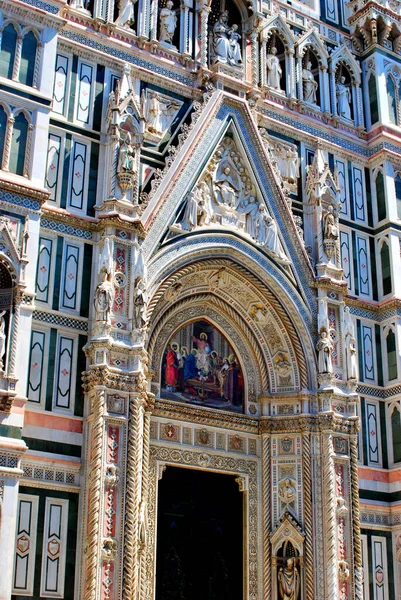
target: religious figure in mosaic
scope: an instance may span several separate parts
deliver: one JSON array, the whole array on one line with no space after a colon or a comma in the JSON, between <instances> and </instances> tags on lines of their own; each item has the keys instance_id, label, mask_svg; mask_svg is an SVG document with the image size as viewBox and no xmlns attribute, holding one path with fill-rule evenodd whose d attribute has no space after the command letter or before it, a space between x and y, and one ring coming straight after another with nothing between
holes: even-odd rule
<instances>
[{"instance_id":1,"label":"religious figure in mosaic","mask_svg":"<svg viewBox=\"0 0 401 600\"><path fill-rule=\"evenodd\" d=\"M304 101L309 103L316 104L316 94L318 86L311 69L312 69L312 63L309 61L304 69L303 69L302 73L304 97Z\"/></svg>"},{"instance_id":2,"label":"religious figure in mosaic","mask_svg":"<svg viewBox=\"0 0 401 600\"><path fill-rule=\"evenodd\" d=\"M318 354L318 373L333 373L332 359L331 354L333 347L333 343L328 334L326 330L322 330L320 334L320 338L318 342L316 347Z\"/></svg>"},{"instance_id":3,"label":"religious figure in mosaic","mask_svg":"<svg viewBox=\"0 0 401 600\"><path fill-rule=\"evenodd\" d=\"M128 26L128 27L134 23L134 5L137 0L121 0L119 14L115 22L116 25L124 26Z\"/></svg>"},{"instance_id":4,"label":"religious figure in mosaic","mask_svg":"<svg viewBox=\"0 0 401 600\"><path fill-rule=\"evenodd\" d=\"M286 562L286 566L279 569L278 578L279 595L281 600L298 600L299 594L300 584L300 580L299 573L295 565L295 562L293 558L288 558Z\"/></svg>"},{"instance_id":5,"label":"religious figure in mosaic","mask_svg":"<svg viewBox=\"0 0 401 600\"><path fill-rule=\"evenodd\" d=\"M174 34L177 24L177 17L176 13L173 9L173 4L172 0L167 0L166 6L160 10L160 33L159 38L160 42L171 44L173 43L173 38Z\"/></svg>"},{"instance_id":6,"label":"religious figure in mosaic","mask_svg":"<svg viewBox=\"0 0 401 600\"><path fill-rule=\"evenodd\" d=\"M345 84L346 79L342 75L336 85L337 109L338 115L342 117L351 120L351 109L350 105L351 101L351 93L349 88Z\"/></svg>"},{"instance_id":7,"label":"religious figure in mosaic","mask_svg":"<svg viewBox=\"0 0 401 600\"><path fill-rule=\"evenodd\" d=\"M110 318L110 313L114 296L114 289L111 280L111 275L104 270L101 273L102 282L97 287L95 291L94 301L94 305L96 312L96 321L103 321L109 324Z\"/></svg>"},{"instance_id":8,"label":"religious figure in mosaic","mask_svg":"<svg viewBox=\"0 0 401 600\"><path fill-rule=\"evenodd\" d=\"M4 369L3 358L5 353L6 345L6 344L5 321L4 316L6 313L6 311L1 311L0 316L0 369Z\"/></svg>"},{"instance_id":9,"label":"religious figure in mosaic","mask_svg":"<svg viewBox=\"0 0 401 600\"><path fill-rule=\"evenodd\" d=\"M267 54L266 58L267 78L267 85L272 88L277 90L281 90L280 79L282 75L282 71L279 60L277 56L277 49L273 46L270 51L270 54Z\"/></svg>"}]
</instances>

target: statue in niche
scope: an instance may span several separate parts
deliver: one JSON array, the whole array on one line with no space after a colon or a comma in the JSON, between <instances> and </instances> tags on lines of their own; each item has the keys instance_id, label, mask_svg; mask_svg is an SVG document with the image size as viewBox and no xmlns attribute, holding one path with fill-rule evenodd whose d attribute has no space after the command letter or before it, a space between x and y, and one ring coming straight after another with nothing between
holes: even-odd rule
<instances>
[{"instance_id":1,"label":"statue in niche","mask_svg":"<svg viewBox=\"0 0 401 600\"><path fill-rule=\"evenodd\" d=\"M323 329L320 334L320 338L316 346L318 354L318 373L333 373L332 359L331 354L333 347L333 343L328 334L326 330Z\"/></svg>"},{"instance_id":2,"label":"statue in niche","mask_svg":"<svg viewBox=\"0 0 401 600\"><path fill-rule=\"evenodd\" d=\"M4 369L3 358L5 353L6 347L5 319L4 318L6 311L1 311L0 316L0 369Z\"/></svg>"},{"instance_id":3,"label":"statue in niche","mask_svg":"<svg viewBox=\"0 0 401 600\"><path fill-rule=\"evenodd\" d=\"M95 290L94 305L96 312L96 320L105 322L106 324L110 324L110 312L114 296L114 289L111 280L111 276L104 268L101 272L101 276L102 280Z\"/></svg>"},{"instance_id":4,"label":"statue in niche","mask_svg":"<svg viewBox=\"0 0 401 600\"><path fill-rule=\"evenodd\" d=\"M237 32L238 26L234 29L228 25L228 11L223 11L220 15L213 28L213 61L234 65L238 65L242 63L241 51L239 43L240 36Z\"/></svg>"},{"instance_id":5,"label":"statue in niche","mask_svg":"<svg viewBox=\"0 0 401 600\"><path fill-rule=\"evenodd\" d=\"M267 78L267 85L272 88L277 90L281 90L280 79L282 75L282 71L278 57L276 56L277 52L277 48L273 46L270 51L270 53L266 55Z\"/></svg>"},{"instance_id":6,"label":"statue in niche","mask_svg":"<svg viewBox=\"0 0 401 600\"><path fill-rule=\"evenodd\" d=\"M303 85L304 97L304 101L309 103L316 104L316 96L318 85L316 81L312 72L312 63L308 60L306 67L302 72Z\"/></svg>"},{"instance_id":7,"label":"statue in niche","mask_svg":"<svg viewBox=\"0 0 401 600\"><path fill-rule=\"evenodd\" d=\"M131 143L131 135L128 131L123 137L120 147L119 151L117 167L117 174L124 173L135 173L135 152L134 148Z\"/></svg>"},{"instance_id":8,"label":"statue in niche","mask_svg":"<svg viewBox=\"0 0 401 600\"><path fill-rule=\"evenodd\" d=\"M345 84L346 79L342 75L336 85L337 107L338 116L351 120L351 95L350 90Z\"/></svg>"},{"instance_id":9,"label":"statue in niche","mask_svg":"<svg viewBox=\"0 0 401 600\"><path fill-rule=\"evenodd\" d=\"M288 558L286 561L286 566L279 569L278 578L279 595L281 600L298 600L300 585L300 580L299 573L295 565L294 558Z\"/></svg>"},{"instance_id":10,"label":"statue in niche","mask_svg":"<svg viewBox=\"0 0 401 600\"><path fill-rule=\"evenodd\" d=\"M142 277L138 277L135 283L134 294L134 308L133 312L134 320L133 326L137 329L145 329L147 322L147 297L146 288Z\"/></svg>"},{"instance_id":11,"label":"statue in niche","mask_svg":"<svg viewBox=\"0 0 401 600\"><path fill-rule=\"evenodd\" d=\"M147 94L143 93L142 105L144 108L147 120L146 129L146 133L151 134L157 138L161 138L171 124L177 112L183 103L173 99L169 99L159 94L148 91Z\"/></svg>"},{"instance_id":12,"label":"statue in niche","mask_svg":"<svg viewBox=\"0 0 401 600\"><path fill-rule=\"evenodd\" d=\"M99 257L99 272L105 270L108 275L113 274L114 269L113 246L113 240L107 237L104 240L102 250Z\"/></svg>"},{"instance_id":13,"label":"statue in niche","mask_svg":"<svg viewBox=\"0 0 401 600\"><path fill-rule=\"evenodd\" d=\"M339 231L336 217L334 213L333 206L329 205L326 213L323 219L323 235L325 240L337 240L339 236Z\"/></svg>"},{"instance_id":14,"label":"statue in niche","mask_svg":"<svg viewBox=\"0 0 401 600\"><path fill-rule=\"evenodd\" d=\"M134 5L136 2L136 0L121 0L119 14L115 22L116 25L125 26L130 27L134 22Z\"/></svg>"},{"instance_id":15,"label":"statue in niche","mask_svg":"<svg viewBox=\"0 0 401 600\"><path fill-rule=\"evenodd\" d=\"M160 14L160 33L159 38L160 42L161 42L173 45L173 38L177 24L177 16L173 8L173 4L172 0L167 0L165 7L161 9Z\"/></svg>"},{"instance_id":16,"label":"statue in niche","mask_svg":"<svg viewBox=\"0 0 401 600\"><path fill-rule=\"evenodd\" d=\"M151 94L149 100L148 111L148 119L147 128L149 132L161 135L163 131L162 126L162 113L160 103L158 98L155 94Z\"/></svg>"},{"instance_id":17,"label":"statue in niche","mask_svg":"<svg viewBox=\"0 0 401 600\"><path fill-rule=\"evenodd\" d=\"M284 478L279 484L279 489L278 493L280 499L283 503L288 504L292 502L296 499L296 490L293 481L289 478Z\"/></svg>"},{"instance_id":18,"label":"statue in niche","mask_svg":"<svg viewBox=\"0 0 401 600\"><path fill-rule=\"evenodd\" d=\"M347 380L358 380L358 372L356 351L355 344L355 331L354 324L352 320L349 307L345 307L344 309L343 328L343 332L345 345L347 376Z\"/></svg>"}]
</instances>

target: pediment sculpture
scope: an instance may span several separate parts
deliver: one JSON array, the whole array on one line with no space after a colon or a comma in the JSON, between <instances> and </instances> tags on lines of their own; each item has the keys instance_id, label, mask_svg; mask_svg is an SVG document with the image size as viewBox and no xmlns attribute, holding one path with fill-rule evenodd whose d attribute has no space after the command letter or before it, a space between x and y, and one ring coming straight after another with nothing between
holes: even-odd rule
<instances>
[{"instance_id":1,"label":"pediment sculpture","mask_svg":"<svg viewBox=\"0 0 401 600\"><path fill-rule=\"evenodd\" d=\"M178 221L171 228L172 232L178 233L184 231L188 232L201 227L222 227L235 230L250 238L276 260L283 264L290 264L289 260L284 253L279 239L276 221L270 216L263 200L259 198L259 195L250 177L242 157L238 151L232 138L227 136L221 142L207 168L192 191L187 195L184 210Z\"/></svg>"}]
</instances>

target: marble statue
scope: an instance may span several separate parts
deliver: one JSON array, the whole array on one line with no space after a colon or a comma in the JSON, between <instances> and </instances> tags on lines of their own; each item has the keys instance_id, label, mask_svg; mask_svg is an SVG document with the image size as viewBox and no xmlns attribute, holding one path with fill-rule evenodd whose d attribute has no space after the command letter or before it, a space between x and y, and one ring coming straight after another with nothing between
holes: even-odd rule
<instances>
[{"instance_id":1,"label":"marble statue","mask_svg":"<svg viewBox=\"0 0 401 600\"><path fill-rule=\"evenodd\" d=\"M135 283L134 294L134 324L133 324L136 329L142 329L146 327L147 321L147 298L146 287L143 280L139 277Z\"/></svg>"},{"instance_id":2,"label":"marble statue","mask_svg":"<svg viewBox=\"0 0 401 600\"><path fill-rule=\"evenodd\" d=\"M231 208L235 208L236 206L237 194L240 190L237 178L229 166L225 166L222 171L219 177L215 182L215 191L217 202Z\"/></svg>"},{"instance_id":3,"label":"marble statue","mask_svg":"<svg viewBox=\"0 0 401 600\"><path fill-rule=\"evenodd\" d=\"M242 59L240 43L241 36L238 32L238 25L233 24L229 32L230 36L229 40L230 46L230 58L231 64L238 64L242 63Z\"/></svg>"},{"instance_id":4,"label":"marble statue","mask_svg":"<svg viewBox=\"0 0 401 600\"><path fill-rule=\"evenodd\" d=\"M120 147L119 151L117 167L117 173L133 173L135 170L135 151L131 143L131 135L128 131L123 137Z\"/></svg>"},{"instance_id":5,"label":"marble statue","mask_svg":"<svg viewBox=\"0 0 401 600\"><path fill-rule=\"evenodd\" d=\"M124 26L128 26L128 27L134 23L134 5L137 0L121 0L120 6L120 10L117 18L115 22L116 25Z\"/></svg>"},{"instance_id":6,"label":"marble statue","mask_svg":"<svg viewBox=\"0 0 401 600\"><path fill-rule=\"evenodd\" d=\"M172 0L167 0L166 6L160 10L160 31L159 40L164 43L173 44L173 38L177 24L177 17L176 13L173 9L173 4Z\"/></svg>"},{"instance_id":7,"label":"marble statue","mask_svg":"<svg viewBox=\"0 0 401 600\"><path fill-rule=\"evenodd\" d=\"M240 203L237 209L239 213L245 214L245 230L251 238L256 238L256 217L258 213L259 207L256 199L254 196L250 196Z\"/></svg>"},{"instance_id":8,"label":"marble statue","mask_svg":"<svg viewBox=\"0 0 401 600\"><path fill-rule=\"evenodd\" d=\"M304 97L304 101L309 103L316 104L316 94L318 85L311 70L313 64L309 61L306 66L302 72L303 85Z\"/></svg>"},{"instance_id":9,"label":"marble statue","mask_svg":"<svg viewBox=\"0 0 401 600\"><path fill-rule=\"evenodd\" d=\"M242 63L241 51L239 43L240 36L237 32L238 26L228 26L228 12L224 11L220 15L213 28L213 33L212 56L213 62L219 62L234 65L238 65Z\"/></svg>"},{"instance_id":10,"label":"marble statue","mask_svg":"<svg viewBox=\"0 0 401 600\"><path fill-rule=\"evenodd\" d=\"M277 90L281 90L280 81L282 71L278 57L276 55L278 50L274 47L272 47L269 55L268 53L266 57L267 77L267 85L272 88Z\"/></svg>"},{"instance_id":11,"label":"marble statue","mask_svg":"<svg viewBox=\"0 0 401 600\"><path fill-rule=\"evenodd\" d=\"M333 348L333 344L326 330L322 330L320 334L320 338L318 342L316 347L318 354L318 373L332 373L333 371L332 361L331 354Z\"/></svg>"},{"instance_id":12,"label":"marble statue","mask_svg":"<svg viewBox=\"0 0 401 600\"><path fill-rule=\"evenodd\" d=\"M286 566L279 569L278 578L278 584L280 600L298 600L300 585L300 577L293 558L288 558L286 561Z\"/></svg>"},{"instance_id":13,"label":"marble statue","mask_svg":"<svg viewBox=\"0 0 401 600\"><path fill-rule=\"evenodd\" d=\"M96 321L105 321L108 325L110 322L110 312L114 296L114 289L111 280L111 275L104 270L101 273L102 282L96 287L94 298L94 305L96 312Z\"/></svg>"},{"instance_id":14,"label":"marble statue","mask_svg":"<svg viewBox=\"0 0 401 600\"><path fill-rule=\"evenodd\" d=\"M100 273L103 269L108 275L112 275L114 270L113 245L113 240L107 237L104 240L102 249L99 258L99 271Z\"/></svg>"},{"instance_id":15,"label":"marble statue","mask_svg":"<svg viewBox=\"0 0 401 600\"><path fill-rule=\"evenodd\" d=\"M325 239L337 240L339 236L339 231L336 217L333 210L333 206L329 205L326 213L323 218L323 235Z\"/></svg>"},{"instance_id":16,"label":"marble statue","mask_svg":"<svg viewBox=\"0 0 401 600\"><path fill-rule=\"evenodd\" d=\"M344 309L343 324L343 330L344 336L346 339L347 335L350 335L353 339L355 336L355 330L353 321L351 316L350 309L347 305Z\"/></svg>"},{"instance_id":17,"label":"marble statue","mask_svg":"<svg viewBox=\"0 0 401 600\"><path fill-rule=\"evenodd\" d=\"M163 131L162 124L162 113L160 103L158 97L153 94L149 96L148 114L148 118L147 129L149 132L161 135Z\"/></svg>"},{"instance_id":18,"label":"marble statue","mask_svg":"<svg viewBox=\"0 0 401 600\"><path fill-rule=\"evenodd\" d=\"M346 354L346 358L347 380L356 380L358 376L357 358L355 344L355 331L354 324L352 320L349 307L344 307L343 328L343 336Z\"/></svg>"},{"instance_id":19,"label":"marble statue","mask_svg":"<svg viewBox=\"0 0 401 600\"><path fill-rule=\"evenodd\" d=\"M3 363L3 359L5 352L6 348L6 344L5 321L4 316L6 313L6 311L1 311L0 316L0 368L3 369L4 367Z\"/></svg>"},{"instance_id":20,"label":"marble statue","mask_svg":"<svg viewBox=\"0 0 401 600\"><path fill-rule=\"evenodd\" d=\"M337 107L338 116L351 120L351 93L349 88L345 84L345 77L342 75L336 85Z\"/></svg>"}]
</instances>

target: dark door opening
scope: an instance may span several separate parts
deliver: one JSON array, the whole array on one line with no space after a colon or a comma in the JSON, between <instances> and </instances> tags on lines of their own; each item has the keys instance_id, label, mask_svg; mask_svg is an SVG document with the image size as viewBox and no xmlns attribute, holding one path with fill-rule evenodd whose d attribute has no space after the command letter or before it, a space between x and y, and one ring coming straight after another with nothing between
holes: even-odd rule
<instances>
[{"instance_id":1,"label":"dark door opening","mask_svg":"<svg viewBox=\"0 0 401 600\"><path fill-rule=\"evenodd\" d=\"M240 491L234 476L174 467L168 467L159 483L156 580L156 600L243 600L243 495Z\"/></svg>"}]
</instances>

